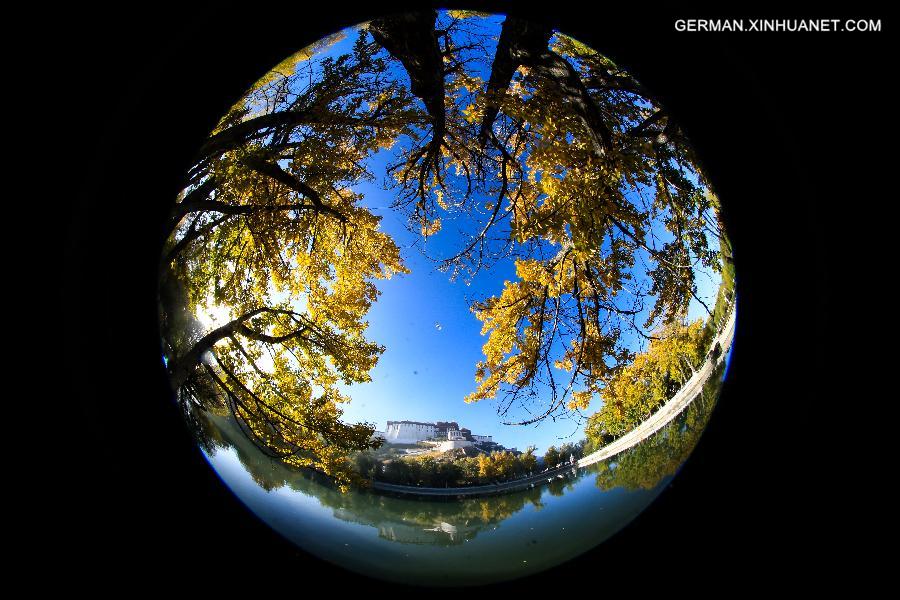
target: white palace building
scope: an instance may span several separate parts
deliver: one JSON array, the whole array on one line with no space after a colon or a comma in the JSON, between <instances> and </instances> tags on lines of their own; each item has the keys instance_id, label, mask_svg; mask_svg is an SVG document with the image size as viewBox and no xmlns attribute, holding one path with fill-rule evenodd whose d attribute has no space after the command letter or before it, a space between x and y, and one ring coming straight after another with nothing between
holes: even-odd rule
<instances>
[{"instance_id":1,"label":"white palace building","mask_svg":"<svg viewBox=\"0 0 900 600\"><path fill-rule=\"evenodd\" d=\"M403 420L405 421L388 421L385 432L376 432L376 435L382 435L389 444L413 444L427 440L446 442L447 449L471 446L477 444L493 444L492 436L473 435L469 429L459 427L457 422L442 422L428 423Z\"/></svg>"}]
</instances>

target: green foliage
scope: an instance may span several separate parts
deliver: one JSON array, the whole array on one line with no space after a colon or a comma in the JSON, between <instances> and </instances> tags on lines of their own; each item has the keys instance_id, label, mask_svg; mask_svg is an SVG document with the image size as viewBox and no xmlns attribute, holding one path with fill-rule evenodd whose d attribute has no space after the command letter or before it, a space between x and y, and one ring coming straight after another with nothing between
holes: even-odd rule
<instances>
[{"instance_id":1,"label":"green foliage","mask_svg":"<svg viewBox=\"0 0 900 600\"><path fill-rule=\"evenodd\" d=\"M538 463L532 447L518 455L508 451L497 451L490 453L481 453L474 457L452 457L446 456L439 458L428 455L390 459L383 462L381 470L375 469L373 477L377 480L400 485L431 487L460 487L492 483L521 478L535 471Z\"/></svg>"},{"instance_id":2,"label":"green foliage","mask_svg":"<svg viewBox=\"0 0 900 600\"><path fill-rule=\"evenodd\" d=\"M732 310L735 298L735 274L733 257L731 251L731 243L723 231L719 241L722 249L722 267L721 272L722 280L718 290L712 314L708 320L706 326L711 333L717 332L723 328Z\"/></svg>"},{"instance_id":3,"label":"green foliage","mask_svg":"<svg viewBox=\"0 0 900 600\"><path fill-rule=\"evenodd\" d=\"M295 97L266 85L253 90L244 103L227 116L210 138L191 174L192 182L173 211L173 227L161 269L161 309L166 353L173 382L182 397L205 406L225 406L235 416L247 435L272 455L294 465L318 468L347 486L354 474L346 458L351 451L372 447L372 424L343 424L339 405L349 400L338 391L337 383L367 382L383 347L364 339L365 316L378 294L374 281L405 272L396 243L379 229L380 218L361 206L362 195L351 192L352 185L371 177L362 163L375 151L393 143L402 126L390 120L404 116L411 98L401 85L379 79L387 65L373 55L379 50L361 37L351 54L321 62L321 76L303 87L297 75L284 78L294 84ZM261 102L271 107L267 114L247 117ZM274 130L265 119L274 115L282 119ZM191 328L184 327L185 313L193 319Z\"/></svg>"},{"instance_id":4,"label":"green foliage","mask_svg":"<svg viewBox=\"0 0 900 600\"><path fill-rule=\"evenodd\" d=\"M545 453L543 457L544 465L548 467L555 466L561 462L561 457L560 453L555 446L551 445Z\"/></svg>"},{"instance_id":5,"label":"green foliage","mask_svg":"<svg viewBox=\"0 0 900 600\"><path fill-rule=\"evenodd\" d=\"M630 490L655 488L664 478L674 475L695 448L715 406L721 388L724 363L707 381L700 396L695 400L675 419L651 437L614 458L599 464L595 485L604 490L620 487Z\"/></svg>"},{"instance_id":6,"label":"green foliage","mask_svg":"<svg viewBox=\"0 0 900 600\"><path fill-rule=\"evenodd\" d=\"M543 459L545 467L552 467L569 462L572 457L576 461L585 456L586 441L583 440L576 443L568 442L557 448L551 445L545 453Z\"/></svg>"},{"instance_id":7,"label":"green foliage","mask_svg":"<svg viewBox=\"0 0 900 600\"><path fill-rule=\"evenodd\" d=\"M720 254L709 246L708 232L718 230L714 202L684 137L665 111L644 95L642 87L603 57L573 39L557 35L555 65L568 65L580 80L558 80L553 69L520 67L500 105L501 116L495 125L494 143L503 184L496 206L509 221L509 245L491 257L516 255L516 280L506 282L501 294L473 304L472 310L483 325L485 359L476 368L477 389L466 398L470 402L503 397L504 412L518 398L538 396L550 397L548 409L522 422L527 425L563 410L585 409L622 367L634 358L621 344L623 333L680 321L696 295L695 268L719 269ZM491 254L479 244L477 256L464 254L453 263L459 268L477 268ZM571 107L587 97L604 119L600 124ZM644 324L635 323L635 315L648 308ZM596 139L609 138L608 149L598 149ZM635 284L649 279L649 290Z\"/></svg>"},{"instance_id":8,"label":"green foliage","mask_svg":"<svg viewBox=\"0 0 900 600\"><path fill-rule=\"evenodd\" d=\"M723 284L713 321L722 319L734 287L730 248L715 214L719 202L707 186L682 132L629 75L579 42L558 34L552 48L540 48L541 61L520 66L499 98L486 92L484 83L468 65L479 38L479 13L458 10L403 36L400 17L388 17L359 30L350 51L319 60L314 54L342 40L342 32L289 58L261 80L223 117L200 151L173 212L160 270L160 311L165 357L181 402L235 417L245 434L274 459L330 474L344 489L353 481L383 476L422 485L512 477L534 467L533 449L518 458L504 452L460 461L390 460L382 466L357 453L379 447L371 423L344 424L339 384L367 382L384 348L365 337L367 313L378 298L377 281L407 272L395 241L380 229L380 218L365 206L357 184L385 177L397 191L394 206L424 238L439 233L442 221L467 219L470 227L457 252L437 265L465 278L504 259L515 259L516 275L499 294L471 304L486 339L469 402L500 399L503 415L521 398L548 398L546 408L521 423L535 422L566 410L584 410L601 394L605 405L592 419L593 442L635 425L666 398L695 360L702 336L693 324L683 334L677 329L696 290L695 266L723 270ZM650 327L671 334L637 359L623 344L624 333ZM383 173L369 172L370 157L389 148L397 160ZM495 101L499 116L482 131L479 124ZM707 235L719 235L722 253L711 249ZM434 57L430 72L413 58Z\"/></svg>"},{"instance_id":9,"label":"green foliage","mask_svg":"<svg viewBox=\"0 0 900 600\"><path fill-rule=\"evenodd\" d=\"M672 325L660 330L657 339L652 340L647 351L637 355L632 363L618 372L607 384L602 391L603 407L589 417L585 432L593 444L599 446L632 430L675 394L703 362L711 340L710 332L699 320L687 326Z\"/></svg>"}]
</instances>

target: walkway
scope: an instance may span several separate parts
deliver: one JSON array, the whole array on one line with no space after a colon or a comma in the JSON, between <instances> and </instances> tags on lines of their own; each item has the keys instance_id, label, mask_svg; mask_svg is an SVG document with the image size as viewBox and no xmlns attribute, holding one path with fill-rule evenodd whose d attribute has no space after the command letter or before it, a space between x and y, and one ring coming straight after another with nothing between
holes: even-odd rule
<instances>
[{"instance_id":1,"label":"walkway","mask_svg":"<svg viewBox=\"0 0 900 600\"><path fill-rule=\"evenodd\" d=\"M722 351L717 359L708 358L704 363L676 394L651 416L630 432L573 464L568 463L528 477L496 484L464 487L438 488L398 485L375 481L371 486L375 490L407 495L458 497L489 495L529 488L549 482L556 478L562 478L576 473L578 468L587 466L614 456L636 445L660 430L677 416L699 395L710 376L718 365L725 360L733 342L736 319L736 311L733 307L727 322L712 343L712 348L718 342Z\"/></svg>"}]
</instances>

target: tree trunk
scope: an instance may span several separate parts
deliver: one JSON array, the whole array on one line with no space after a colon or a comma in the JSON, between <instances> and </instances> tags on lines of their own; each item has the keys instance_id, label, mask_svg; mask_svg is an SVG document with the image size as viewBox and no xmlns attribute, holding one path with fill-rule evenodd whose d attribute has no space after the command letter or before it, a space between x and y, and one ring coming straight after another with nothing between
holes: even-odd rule
<instances>
[{"instance_id":1,"label":"tree trunk","mask_svg":"<svg viewBox=\"0 0 900 600\"><path fill-rule=\"evenodd\" d=\"M486 92L486 109L482 119L479 135L482 145L486 144L489 132L498 114L500 101L511 83L514 72L524 63L523 48L547 48L552 32L549 28L509 16L503 23Z\"/></svg>"},{"instance_id":2,"label":"tree trunk","mask_svg":"<svg viewBox=\"0 0 900 600\"><path fill-rule=\"evenodd\" d=\"M403 65L410 78L412 92L422 100L433 123L433 140L438 144L443 140L446 129L444 67L435 27L437 15L435 10L396 15L375 20L369 24L369 30L375 40Z\"/></svg>"},{"instance_id":3,"label":"tree trunk","mask_svg":"<svg viewBox=\"0 0 900 600\"><path fill-rule=\"evenodd\" d=\"M601 156L612 147L611 133L578 73L571 64L547 47L553 32L550 28L525 22L510 15L503 24L487 90L488 105L480 129L482 142L486 142L487 136L498 113L499 99L508 87L515 71L520 66L525 66L532 70L533 75L548 80L568 107L580 118L596 154Z\"/></svg>"},{"instance_id":4,"label":"tree trunk","mask_svg":"<svg viewBox=\"0 0 900 600\"><path fill-rule=\"evenodd\" d=\"M289 312L281 309L262 307L250 311L224 325L210 331L199 340L187 351L172 359L169 366L169 372L173 388L178 389L183 385L193 368L201 363L204 354L209 351L220 341L226 338L232 337L237 333L245 337L270 344L281 343L293 338L302 336L307 330L306 326L299 327L289 334L275 337L252 330L245 324L249 319L264 313L282 313Z\"/></svg>"}]
</instances>

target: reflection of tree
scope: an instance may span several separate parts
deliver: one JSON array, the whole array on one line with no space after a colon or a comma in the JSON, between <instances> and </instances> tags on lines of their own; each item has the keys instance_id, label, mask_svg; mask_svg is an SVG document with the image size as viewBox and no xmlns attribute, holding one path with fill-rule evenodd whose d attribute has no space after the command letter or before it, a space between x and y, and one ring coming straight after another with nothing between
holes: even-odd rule
<instances>
[{"instance_id":1,"label":"reflection of tree","mask_svg":"<svg viewBox=\"0 0 900 600\"><path fill-rule=\"evenodd\" d=\"M213 449L231 448L245 469L256 484L267 491L285 487L315 498L323 505L333 509L336 517L386 530L391 527L414 527L421 531L439 529L421 539L443 544L459 543L464 539L474 537L480 529L496 525L530 505L541 508L541 487L499 496L459 500L455 499L422 501L397 498L359 490L344 494L327 478L313 471L292 468L264 453L243 435L231 417L218 417L203 413L198 415L196 422L200 425L203 439L209 440ZM460 535L451 534L454 527Z\"/></svg>"},{"instance_id":2,"label":"reflection of tree","mask_svg":"<svg viewBox=\"0 0 900 600\"><path fill-rule=\"evenodd\" d=\"M574 489L576 478L553 478L547 485L494 496L464 499L419 499L399 498L361 490L342 493L329 478L310 470L299 470L265 454L242 433L232 418L201 413L195 422L200 425L203 438L214 448L232 448L244 468L257 485L268 491L285 487L314 498L323 505L332 509L335 517L377 528L383 537L401 542L439 544L455 544L474 537L480 530L501 525L503 521L531 505L539 511L543 506L541 498L544 491L558 497ZM602 491L621 486L628 490L653 489L665 478L674 474L693 450L713 410L721 383L723 364L707 383L701 395L678 417L654 436L614 458L589 468L596 476L596 484Z\"/></svg>"},{"instance_id":3,"label":"reflection of tree","mask_svg":"<svg viewBox=\"0 0 900 600\"><path fill-rule=\"evenodd\" d=\"M229 111L200 150L173 212L160 273L161 321L168 369L181 401L232 415L247 436L271 457L331 474L343 487L353 478L347 455L374 446L371 424L343 424L339 383L365 382L384 348L364 338L366 314L379 295L374 282L405 271L397 244L386 234L353 186L375 178L369 158L391 147L397 160L386 169L397 191L397 206L423 238L439 234L443 218L464 222L460 247L438 265L469 276L504 259L514 259L517 276L497 295L472 305L488 336L471 401L504 397L499 410L505 415L517 400L530 415L520 422L533 423L567 409L582 409L633 356L623 345L623 332L630 329L647 338L650 325L681 320L695 291L695 266L719 269L719 257L707 239L721 235L715 204L680 130L629 75L574 40L509 16L494 50L484 19L469 14L424 12L380 18L361 28L352 50L334 58L314 58L310 48L278 66ZM479 61L491 69L486 85L476 74Z\"/></svg>"},{"instance_id":4,"label":"reflection of tree","mask_svg":"<svg viewBox=\"0 0 900 600\"><path fill-rule=\"evenodd\" d=\"M559 497L564 495L565 491L571 491L574 487L574 481L568 478L560 478L556 477L548 483L548 490L551 495Z\"/></svg>"},{"instance_id":5,"label":"reflection of tree","mask_svg":"<svg viewBox=\"0 0 900 600\"><path fill-rule=\"evenodd\" d=\"M472 535L485 528L498 525L506 519L530 505L540 508L542 505L540 501L541 491L538 487L521 492L490 497L458 500L424 502L403 500L396 503L397 511L386 514L384 503L378 505L378 511L369 514L376 519L374 522L399 521L425 528L433 527L437 524L444 523L469 531ZM352 494L362 497L365 506L372 506L374 502L365 499L378 498L376 494ZM355 512L358 518L361 513Z\"/></svg>"},{"instance_id":6,"label":"reflection of tree","mask_svg":"<svg viewBox=\"0 0 900 600\"><path fill-rule=\"evenodd\" d=\"M710 417L720 390L725 366L721 364L705 384L700 395L676 418L653 436L613 458L599 464L596 485L605 491L618 486L630 490L655 488L665 477L674 475L693 450Z\"/></svg>"},{"instance_id":7,"label":"reflection of tree","mask_svg":"<svg viewBox=\"0 0 900 600\"><path fill-rule=\"evenodd\" d=\"M186 423L189 429L194 436L202 450L208 454L214 454L217 449L225 447L227 443L222 435L221 430L210 423L210 414L202 408L190 403L186 403L182 405Z\"/></svg>"}]
</instances>

